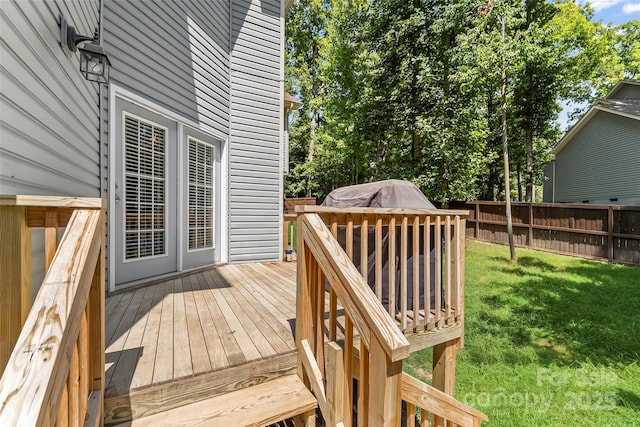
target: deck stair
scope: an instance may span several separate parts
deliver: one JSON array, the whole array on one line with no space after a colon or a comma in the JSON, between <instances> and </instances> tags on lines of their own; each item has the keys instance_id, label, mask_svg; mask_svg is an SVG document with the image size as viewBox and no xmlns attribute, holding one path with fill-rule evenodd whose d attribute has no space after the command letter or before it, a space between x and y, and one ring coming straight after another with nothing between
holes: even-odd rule
<instances>
[{"instance_id":1,"label":"deck stair","mask_svg":"<svg viewBox=\"0 0 640 427\"><path fill-rule=\"evenodd\" d=\"M315 411L317 404L316 400L296 374L285 376L250 387L165 411L121 424L119 426L143 427L152 426L156 427L169 426L175 427L184 426L263 426Z\"/></svg>"}]
</instances>

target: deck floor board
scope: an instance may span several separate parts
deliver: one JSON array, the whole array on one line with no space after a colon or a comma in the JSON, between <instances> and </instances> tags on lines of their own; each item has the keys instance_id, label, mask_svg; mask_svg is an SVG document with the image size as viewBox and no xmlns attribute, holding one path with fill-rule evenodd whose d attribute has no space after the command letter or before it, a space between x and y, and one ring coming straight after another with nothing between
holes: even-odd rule
<instances>
[{"instance_id":1,"label":"deck floor board","mask_svg":"<svg viewBox=\"0 0 640 427\"><path fill-rule=\"evenodd\" d=\"M240 365L249 362L262 360L295 352L295 341L291 326L295 316L295 263L272 263L243 264L218 267L171 279L142 288L110 296L106 301L107 375L106 397L120 395Z\"/></svg>"},{"instance_id":2,"label":"deck floor board","mask_svg":"<svg viewBox=\"0 0 640 427\"><path fill-rule=\"evenodd\" d=\"M132 388L143 386L146 384L162 382L173 378L174 352L174 285L173 281L168 281L162 286L158 286L157 291L159 296L162 288L162 306L159 312L159 317L156 315L149 319L150 325L153 326L145 336L149 339L144 342L144 347L153 346L155 333L152 329L157 329L157 344L155 352L149 351L147 355L144 354L140 361L149 364L141 373L140 377L136 378L135 384L132 384ZM158 300L155 304L159 305Z\"/></svg>"},{"instance_id":3,"label":"deck floor board","mask_svg":"<svg viewBox=\"0 0 640 427\"><path fill-rule=\"evenodd\" d=\"M210 362L199 311L195 299L199 298L197 284L195 287L192 282L197 281L196 274L183 278L183 291L188 330L188 336L193 372L206 372L211 370L211 362Z\"/></svg>"},{"instance_id":4,"label":"deck floor board","mask_svg":"<svg viewBox=\"0 0 640 427\"><path fill-rule=\"evenodd\" d=\"M202 274L210 287L205 291L203 296L213 319L216 329L221 341L222 348L230 365L234 365L246 362L246 359L237 341L214 296L216 283L213 279L211 271L207 271Z\"/></svg>"},{"instance_id":5,"label":"deck floor board","mask_svg":"<svg viewBox=\"0 0 640 427\"><path fill-rule=\"evenodd\" d=\"M153 295L143 335L137 362L129 386L131 388L142 386L149 384L153 381L153 368L155 364L156 355L156 351L146 351L150 348L156 349L158 345L158 335L160 328L160 321L162 310L162 300L164 296L164 287L157 286L148 288L153 291ZM116 394L126 391L127 387L121 386L117 388L114 383L114 387L109 387L104 393L108 395L111 390ZM121 372L117 378L122 380L120 384L126 384L126 374ZM107 352L111 351L111 347L107 346Z\"/></svg>"},{"instance_id":6,"label":"deck floor board","mask_svg":"<svg viewBox=\"0 0 640 427\"><path fill-rule=\"evenodd\" d=\"M188 331L187 315L184 295L187 291L184 287L183 279L179 278L174 281L173 291L174 301L174 341L173 350L174 354L173 379L189 376L192 374L191 354ZM155 349L149 349L152 351Z\"/></svg>"}]
</instances>

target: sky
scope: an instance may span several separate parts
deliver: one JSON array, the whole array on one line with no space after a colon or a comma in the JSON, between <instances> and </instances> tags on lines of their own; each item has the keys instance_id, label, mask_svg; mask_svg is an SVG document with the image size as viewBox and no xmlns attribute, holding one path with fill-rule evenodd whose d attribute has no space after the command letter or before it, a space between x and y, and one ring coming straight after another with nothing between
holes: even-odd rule
<instances>
[{"instance_id":1,"label":"sky","mask_svg":"<svg viewBox=\"0 0 640 427\"><path fill-rule=\"evenodd\" d=\"M640 19L640 0L591 0L589 2L595 11L595 20L599 20L605 23L620 24L635 19ZM584 0L579 3L586 3Z\"/></svg>"}]
</instances>

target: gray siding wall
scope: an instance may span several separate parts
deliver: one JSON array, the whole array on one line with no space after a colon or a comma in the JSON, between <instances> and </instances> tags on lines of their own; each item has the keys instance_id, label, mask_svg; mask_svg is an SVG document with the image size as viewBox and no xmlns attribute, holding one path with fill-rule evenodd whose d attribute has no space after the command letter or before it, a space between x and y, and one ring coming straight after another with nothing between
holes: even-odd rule
<instances>
[{"instance_id":1,"label":"gray siding wall","mask_svg":"<svg viewBox=\"0 0 640 427\"><path fill-rule=\"evenodd\" d=\"M196 0L185 2L156 2L104 0L104 44L113 63L111 78L113 82L198 123L211 127L228 138L229 160L228 192L229 246L229 261L234 262L278 259L280 255L280 212L281 198L280 137L282 124L281 79L281 0ZM104 129L108 128L109 112L105 101L102 116ZM108 145L108 135L103 131L103 143ZM106 101L109 94L104 90L103 96ZM103 170L103 177L108 177L108 171Z\"/></svg>"},{"instance_id":2,"label":"gray siding wall","mask_svg":"<svg viewBox=\"0 0 640 427\"><path fill-rule=\"evenodd\" d=\"M228 135L229 117L229 0L157 1L104 0L104 45L111 58L112 66L111 78L113 82L200 124L209 126L224 135Z\"/></svg>"},{"instance_id":3,"label":"gray siding wall","mask_svg":"<svg viewBox=\"0 0 640 427\"><path fill-rule=\"evenodd\" d=\"M623 98L640 99L640 85L628 84L624 84L620 89L614 96L614 98Z\"/></svg>"},{"instance_id":4,"label":"gray siding wall","mask_svg":"<svg viewBox=\"0 0 640 427\"><path fill-rule=\"evenodd\" d=\"M543 196L543 202L552 202L554 198L553 189L554 178L553 175L554 172L553 167L553 162L546 164L544 171Z\"/></svg>"},{"instance_id":5,"label":"gray siding wall","mask_svg":"<svg viewBox=\"0 0 640 427\"><path fill-rule=\"evenodd\" d=\"M640 164L640 121L605 112L598 112L556 156L555 202L577 202L599 200L618 199L640 196L640 174L638 168Z\"/></svg>"},{"instance_id":6,"label":"gray siding wall","mask_svg":"<svg viewBox=\"0 0 640 427\"><path fill-rule=\"evenodd\" d=\"M67 57L59 43L58 15L62 12L70 23L82 34L92 34L99 21L99 0L75 1L53 1L17 2L1 1L1 38L2 42L0 80L2 109L0 119L0 193L99 197L98 85L85 80L80 73L77 53Z\"/></svg>"},{"instance_id":7,"label":"gray siding wall","mask_svg":"<svg viewBox=\"0 0 640 427\"><path fill-rule=\"evenodd\" d=\"M231 67L231 91L230 178L229 187L230 205L229 256L231 262L280 259L280 212L282 200L281 188L280 143L282 125L281 76L281 63L283 48L281 44L281 0L232 0L231 32L232 40Z\"/></svg>"},{"instance_id":8,"label":"gray siding wall","mask_svg":"<svg viewBox=\"0 0 640 427\"><path fill-rule=\"evenodd\" d=\"M73 1L58 0L54 1L0 1L1 13L0 30L2 66L0 70L0 194L20 194L99 197L99 154L98 85L85 80L80 73L77 53L67 56L60 45L59 14L63 14L80 34L91 35L99 24L99 0ZM34 296L44 276L44 238L42 230L33 230L32 235L32 279Z\"/></svg>"}]
</instances>

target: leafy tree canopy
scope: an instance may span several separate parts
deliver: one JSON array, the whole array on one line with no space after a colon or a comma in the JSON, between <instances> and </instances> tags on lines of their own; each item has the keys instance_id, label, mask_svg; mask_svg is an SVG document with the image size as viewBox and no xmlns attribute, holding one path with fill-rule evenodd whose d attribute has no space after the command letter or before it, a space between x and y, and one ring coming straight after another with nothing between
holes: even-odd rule
<instances>
[{"instance_id":1,"label":"leafy tree canopy","mask_svg":"<svg viewBox=\"0 0 640 427\"><path fill-rule=\"evenodd\" d=\"M561 102L590 103L607 92L621 78L640 78L640 22L634 21L612 27L594 21L592 10L573 1L520 0L473 1L469 0L296 0L288 15L286 25L286 89L301 99L304 106L292 116L290 126L290 173L286 179L285 193L289 196L323 196L340 186L390 178L408 179L416 183L431 200L442 201L477 198L493 199L504 198L500 109L502 68L506 73L506 100L510 176L521 200L534 200L551 147L561 135L556 122ZM505 21L505 35L501 37L501 20Z\"/></svg>"}]
</instances>

